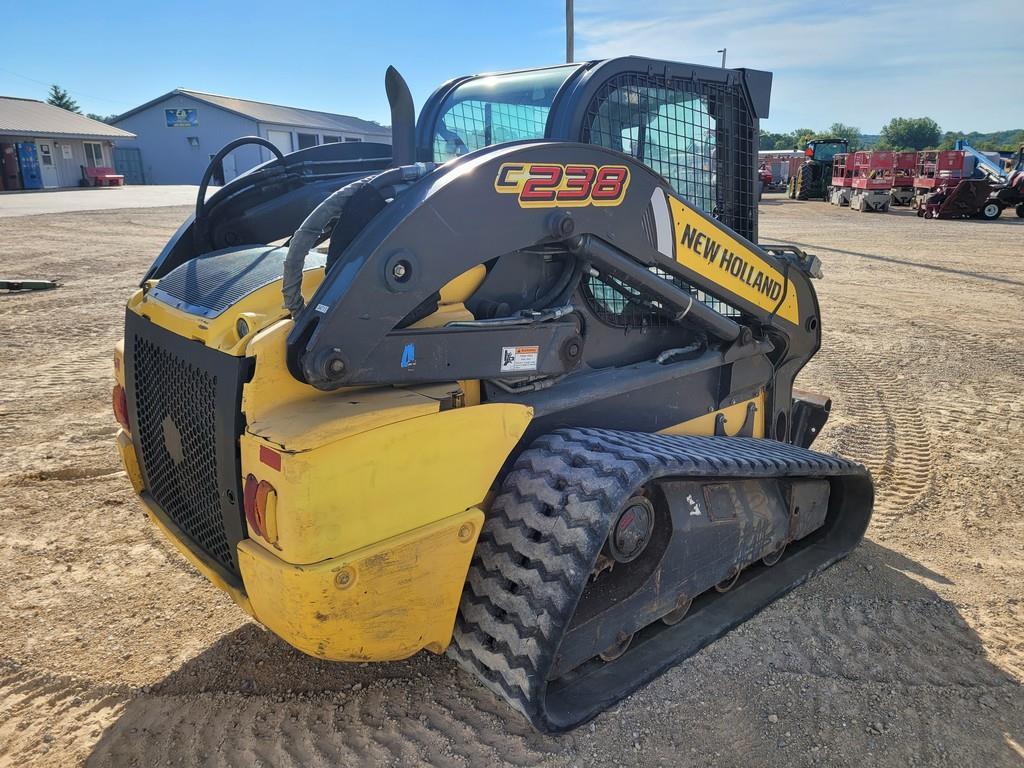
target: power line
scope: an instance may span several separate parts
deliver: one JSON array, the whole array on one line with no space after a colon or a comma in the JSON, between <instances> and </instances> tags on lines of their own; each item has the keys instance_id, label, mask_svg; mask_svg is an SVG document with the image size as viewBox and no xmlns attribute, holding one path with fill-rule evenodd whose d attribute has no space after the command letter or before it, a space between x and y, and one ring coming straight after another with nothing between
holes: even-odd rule
<instances>
[{"instance_id":1,"label":"power line","mask_svg":"<svg viewBox=\"0 0 1024 768\"><path fill-rule=\"evenodd\" d=\"M66 89L69 94L85 99L96 100L128 106L133 106L132 104L122 101L109 99L88 94L76 90ZM49 88L54 83L49 83L32 78L10 70L0 67L0 71Z\"/></svg>"}]
</instances>

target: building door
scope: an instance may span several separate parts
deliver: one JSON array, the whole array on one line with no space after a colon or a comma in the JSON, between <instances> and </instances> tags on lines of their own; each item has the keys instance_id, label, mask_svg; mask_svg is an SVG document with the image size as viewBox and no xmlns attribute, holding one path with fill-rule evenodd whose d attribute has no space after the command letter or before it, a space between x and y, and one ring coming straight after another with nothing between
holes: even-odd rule
<instances>
[{"instance_id":1,"label":"building door","mask_svg":"<svg viewBox=\"0 0 1024 768\"><path fill-rule=\"evenodd\" d=\"M140 185L145 183L143 168L141 160L141 152L139 148L115 147L113 152L114 158L114 166L117 173L125 176L125 183L129 185Z\"/></svg>"},{"instance_id":2,"label":"building door","mask_svg":"<svg viewBox=\"0 0 1024 768\"><path fill-rule=\"evenodd\" d=\"M238 176L235 155L230 153L222 159L223 179L223 183L227 183Z\"/></svg>"},{"instance_id":3,"label":"building door","mask_svg":"<svg viewBox=\"0 0 1024 768\"><path fill-rule=\"evenodd\" d=\"M49 141L45 141L39 140L37 144L42 181L44 188L55 188L60 186L57 168L55 158L53 152L53 144Z\"/></svg>"},{"instance_id":4,"label":"building door","mask_svg":"<svg viewBox=\"0 0 1024 768\"><path fill-rule=\"evenodd\" d=\"M22 179L22 188L27 189L42 189L43 185L36 145L32 142L20 142L15 145L18 156L18 162Z\"/></svg>"},{"instance_id":5,"label":"building door","mask_svg":"<svg viewBox=\"0 0 1024 768\"><path fill-rule=\"evenodd\" d=\"M267 135L268 140L276 146L284 155L293 152L292 141L292 134L288 131L268 130Z\"/></svg>"},{"instance_id":6,"label":"building door","mask_svg":"<svg viewBox=\"0 0 1024 768\"><path fill-rule=\"evenodd\" d=\"M0 143L0 171L3 177L3 182L0 187L6 191L14 191L21 188L16 148L14 144L10 143Z\"/></svg>"}]
</instances>

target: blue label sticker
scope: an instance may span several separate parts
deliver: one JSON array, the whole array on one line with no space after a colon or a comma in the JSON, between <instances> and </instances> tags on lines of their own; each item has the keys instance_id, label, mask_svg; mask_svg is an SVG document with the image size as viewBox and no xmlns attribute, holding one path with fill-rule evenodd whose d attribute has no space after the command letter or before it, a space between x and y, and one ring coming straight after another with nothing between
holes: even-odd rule
<instances>
[{"instance_id":1,"label":"blue label sticker","mask_svg":"<svg viewBox=\"0 0 1024 768\"><path fill-rule=\"evenodd\" d=\"M414 343L409 343L405 345L401 362L401 367L404 369L414 368L416 363L415 356L415 347Z\"/></svg>"}]
</instances>

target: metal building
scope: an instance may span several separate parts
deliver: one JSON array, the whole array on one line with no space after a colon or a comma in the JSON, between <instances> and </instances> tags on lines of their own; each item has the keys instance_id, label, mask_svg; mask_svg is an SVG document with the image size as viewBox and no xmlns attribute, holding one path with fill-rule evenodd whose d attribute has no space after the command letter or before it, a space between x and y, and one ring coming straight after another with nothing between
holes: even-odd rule
<instances>
[{"instance_id":1,"label":"metal building","mask_svg":"<svg viewBox=\"0 0 1024 768\"><path fill-rule=\"evenodd\" d=\"M113 124L137 135L136 140L123 143L122 152L136 152L147 184L198 184L212 156L231 140L248 135L258 135L272 142L285 153L324 143L368 141L390 143L390 129L377 123L350 116L289 107L183 89L176 89L119 116ZM218 182L223 183L271 157L269 151L256 146L244 146L225 158Z\"/></svg>"},{"instance_id":2,"label":"metal building","mask_svg":"<svg viewBox=\"0 0 1024 768\"><path fill-rule=\"evenodd\" d=\"M0 96L0 191L8 191L80 186L85 177L84 168L115 167L115 142L136 138L132 133L38 100Z\"/></svg>"}]
</instances>

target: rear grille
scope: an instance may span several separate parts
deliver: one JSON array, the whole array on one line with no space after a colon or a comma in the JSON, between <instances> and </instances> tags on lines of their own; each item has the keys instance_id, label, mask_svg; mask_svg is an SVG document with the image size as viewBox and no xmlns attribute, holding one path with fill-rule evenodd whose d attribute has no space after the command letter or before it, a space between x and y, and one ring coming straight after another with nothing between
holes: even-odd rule
<instances>
[{"instance_id":1,"label":"rear grille","mask_svg":"<svg viewBox=\"0 0 1024 768\"><path fill-rule=\"evenodd\" d=\"M193 547L231 573L238 574L235 547L243 534L240 504L240 466L237 443L241 430L240 397L244 359L235 358L168 332L129 311L126 326L126 357L131 425L148 494L161 512L182 531Z\"/></svg>"}]
</instances>

